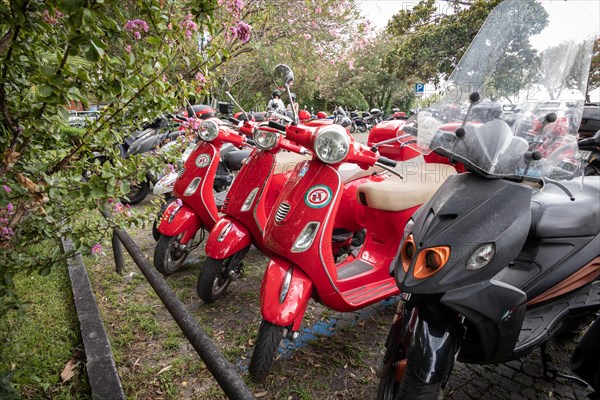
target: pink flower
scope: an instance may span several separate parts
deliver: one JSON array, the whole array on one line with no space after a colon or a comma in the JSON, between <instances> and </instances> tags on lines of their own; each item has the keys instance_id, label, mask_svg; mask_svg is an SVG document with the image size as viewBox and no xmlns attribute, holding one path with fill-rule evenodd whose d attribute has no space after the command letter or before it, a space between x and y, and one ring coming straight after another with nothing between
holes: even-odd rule
<instances>
[{"instance_id":1,"label":"pink flower","mask_svg":"<svg viewBox=\"0 0 600 400\"><path fill-rule=\"evenodd\" d=\"M192 20L194 16L190 13L188 13L185 18L180 24L181 28L185 30L185 35L188 39L192 37L192 33L197 31L198 28L196 23Z\"/></svg>"},{"instance_id":2,"label":"pink flower","mask_svg":"<svg viewBox=\"0 0 600 400\"><path fill-rule=\"evenodd\" d=\"M348 61L348 67L351 71L352 70L354 69L354 65L355 59L353 58L349 60Z\"/></svg>"},{"instance_id":3,"label":"pink flower","mask_svg":"<svg viewBox=\"0 0 600 400\"><path fill-rule=\"evenodd\" d=\"M125 208L123 204L121 203L115 203L114 208L115 211L119 213L123 211Z\"/></svg>"},{"instance_id":4,"label":"pink flower","mask_svg":"<svg viewBox=\"0 0 600 400\"><path fill-rule=\"evenodd\" d=\"M199 82L200 83L206 83L207 81L205 77L202 73L198 72L195 76L195 80Z\"/></svg>"},{"instance_id":5,"label":"pink flower","mask_svg":"<svg viewBox=\"0 0 600 400\"><path fill-rule=\"evenodd\" d=\"M182 200L178 198L176 201L176 203L180 206L184 205L183 204Z\"/></svg>"},{"instance_id":6,"label":"pink flower","mask_svg":"<svg viewBox=\"0 0 600 400\"><path fill-rule=\"evenodd\" d=\"M167 166L169 169L170 173L174 173L175 172L175 168L172 164L168 164Z\"/></svg>"},{"instance_id":7,"label":"pink flower","mask_svg":"<svg viewBox=\"0 0 600 400\"><path fill-rule=\"evenodd\" d=\"M3 185L2 188L8 193L12 192L12 190L9 186L5 185Z\"/></svg>"},{"instance_id":8,"label":"pink flower","mask_svg":"<svg viewBox=\"0 0 600 400\"><path fill-rule=\"evenodd\" d=\"M245 44L246 43L250 40L252 27L248 24L240 20L237 25L236 27L232 27L231 30L233 36L237 37L241 42Z\"/></svg>"},{"instance_id":9,"label":"pink flower","mask_svg":"<svg viewBox=\"0 0 600 400\"><path fill-rule=\"evenodd\" d=\"M167 26L168 29L171 30L172 30L173 26L172 23L169 23Z\"/></svg>"},{"instance_id":10,"label":"pink flower","mask_svg":"<svg viewBox=\"0 0 600 400\"><path fill-rule=\"evenodd\" d=\"M320 6L317 6L315 9L315 13L317 14L321 14L322 10Z\"/></svg>"},{"instance_id":11,"label":"pink flower","mask_svg":"<svg viewBox=\"0 0 600 400\"><path fill-rule=\"evenodd\" d=\"M127 53L131 53L132 49L132 47L129 43L125 48L125 50Z\"/></svg>"},{"instance_id":12,"label":"pink flower","mask_svg":"<svg viewBox=\"0 0 600 400\"><path fill-rule=\"evenodd\" d=\"M102 248L101 244L97 243L93 245L91 249L91 254L97 255L102 253Z\"/></svg>"},{"instance_id":13,"label":"pink flower","mask_svg":"<svg viewBox=\"0 0 600 400\"><path fill-rule=\"evenodd\" d=\"M314 21L311 22L311 27L314 29L316 29L318 25L316 25L318 24Z\"/></svg>"},{"instance_id":14,"label":"pink flower","mask_svg":"<svg viewBox=\"0 0 600 400\"><path fill-rule=\"evenodd\" d=\"M8 203L6 207L6 210L10 213L12 213L14 208L15 207L11 204L13 203Z\"/></svg>"},{"instance_id":15,"label":"pink flower","mask_svg":"<svg viewBox=\"0 0 600 400\"><path fill-rule=\"evenodd\" d=\"M112 198L110 198L106 201L109 203L113 203L114 199Z\"/></svg>"},{"instance_id":16,"label":"pink flower","mask_svg":"<svg viewBox=\"0 0 600 400\"><path fill-rule=\"evenodd\" d=\"M162 80L163 82L167 82L167 76L163 74L162 76Z\"/></svg>"},{"instance_id":17,"label":"pink flower","mask_svg":"<svg viewBox=\"0 0 600 400\"><path fill-rule=\"evenodd\" d=\"M9 240L14 234L13 230L10 228L6 227L2 227L1 229L0 227L0 240Z\"/></svg>"},{"instance_id":18,"label":"pink flower","mask_svg":"<svg viewBox=\"0 0 600 400\"><path fill-rule=\"evenodd\" d=\"M147 23L144 21L140 19L135 19L137 20L130 20L124 25L124 29L127 31L133 32L133 34L137 41L141 39L141 31L148 32L149 28Z\"/></svg>"},{"instance_id":19,"label":"pink flower","mask_svg":"<svg viewBox=\"0 0 600 400\"><path fill-rule=\"evenodd\" d=\"M328 31L331 36L336 37L340 34L339 33L336 29L331 28L333 29L329 29L329 31Z\"/></svg>"},{"instance_id":20,"label":"pink flower","mask_svg":"<svg viewBox=\"0 0 600 400\"><path fill-rule=\"evenodd\" d=\"M42 14L42 19L46 22L52 25L56 24L59 21L57 20L61 18L65 15L59 11L55 10L54 13L54 17L51 16L49 10L45 9Z\"/></svg>"},{"instance_id":21,"label":"pink flower","mask_svg":"<svg viewBox=\"0 0 600 400\"><path fill-rule=\"evenodd\" d=\"M310 35L312 34L306 33L303 35L305 40L307 40L311 39L312 36Z\"/></svg>"}]
</instances>

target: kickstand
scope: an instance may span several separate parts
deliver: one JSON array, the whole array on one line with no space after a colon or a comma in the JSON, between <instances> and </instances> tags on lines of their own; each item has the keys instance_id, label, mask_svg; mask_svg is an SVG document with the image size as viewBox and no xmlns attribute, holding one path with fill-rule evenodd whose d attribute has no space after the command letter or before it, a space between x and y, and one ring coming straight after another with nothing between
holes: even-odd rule
<instances>
[{"instance_id":1,"label":"kickstand","mask_svg":"<svg viewBox=\"0 0 600 400\"><path fill-rule=\"evenodd\" d=\"M576 376L563 373L553 368L548 364L552 361L552 357L548 354L547 349L547 343L543 343L541 346L541 353L543 372L543 378L550 380L556 380L556 378L561 378L572 381L576 382L585 387L589 385L583 380Z\"/></svg>"}]
</instances>

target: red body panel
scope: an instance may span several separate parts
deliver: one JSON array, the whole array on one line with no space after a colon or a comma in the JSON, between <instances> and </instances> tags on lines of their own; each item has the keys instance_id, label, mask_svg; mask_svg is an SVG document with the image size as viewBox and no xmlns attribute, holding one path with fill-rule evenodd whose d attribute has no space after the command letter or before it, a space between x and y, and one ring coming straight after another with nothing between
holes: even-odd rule
<instances>
[{"instance_id":1,"label":"red body panel","mask_svg":"<svg viewBox=\"0 0 600 400\"><path fill-rule=\"evenodd\" d=\"M194 237L195 233L203 226L202 222L194 210L189 206L185 204L181 205L173 201L167 208L161 218L158 229L161 234L167 236L176 236L183 233L180 243L185 244Z\"/></svg>"},{"instance_id":2,"label":"red body panel","mask_svg":"<svg viewBox=\"0 0 600 400\"><path fill-rule=\"evenodd\" d=\"M261 288L261 313L264 319L280 326L287 326L292 325L292 330L295 331L299 329L302 320L312 293L312 289L313 285L311 279L299 268L295 268L288 262L282 259L272 258L267 266ZM292 270L287 293L281 303L280 300L287 274L290 269Z\"/></svg>"},{"instance_id":3,"label":"red body panel","mask_svg":"<svg viewBox=\"0 0 600 400\"><path fill-rule=\"evenodd\" d=\"M214 180L220 159L220 148L210 143L200 141L189 156L184 165L185 171L175 182L172 192L184 203L180 209L177 203L171 204L164 213L157 230L162 234L168 236L175 236L186 231L180 242L184 244L195 235L198 230L203 227L210 231L218 219L218 213L213 192ZM184 192L192 181L197 178L201 179L197 189L188 196L184 196ZM177 212L174 218L170 216L173 212ZM173 221L168 222L171 217Z\"/></svg>"},{"instance_id":4,"label":"red body panel","mask_svg":"<svg viewBox=\"0 0 600 400\"><path fill-rule=\"evenodd\" d=\"M367 145L370 146L382 141L405 135L402 129L407 120L391 120L381 122L371 129L368 138ZM379 153L383 156L396 160L401 161L409 160L418 156L421 154L408 146L401 146L401 143L409 139L409 138L400 141L382 145L379 148Z\"/></svg>"},{"instance_id":5,"label":"red body panel","mask_svg":"<svg viewBox=\"0 0 600 400\"><path fill-rule=\"evenodd\" d=\"M222 260L227 258L246 247L252 245L252 236L249 230L240 222L227 216L223 216L216 224L211 231L206 241L205 252L208 256L214 259ZM226 229L229 230L220 238L221 233Z\"/></svg>"}]
</instances>

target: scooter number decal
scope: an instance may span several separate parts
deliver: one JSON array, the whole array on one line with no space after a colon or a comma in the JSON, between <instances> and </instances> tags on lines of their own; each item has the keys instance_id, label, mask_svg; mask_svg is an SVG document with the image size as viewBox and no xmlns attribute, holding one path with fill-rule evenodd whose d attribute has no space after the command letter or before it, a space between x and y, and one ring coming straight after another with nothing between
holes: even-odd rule
<instances>
[{"instance_id":1,"label":"scooter number decal","mask_svg":"<svg viewBox=\"0 0 600 400\"><path fill-rule=\"evenodd\" d=\"M332 198L332 192L330 188L324 185L317 185L312 187L307 191L304 199L307 206L314 208L322 208L328 205Z\"/></svg>"},{"instance_id":2,"label":"scooter number decal","mask_svg":"<svg viewBox=\"0 0 600 400\"><path fill-rule=\"evenodd\" d=\"M200 168L203 168L209 165L211 160L211 156L208 154L205 153L198 156L195 161L196 166Z\"/></svg>"}]
</instances>

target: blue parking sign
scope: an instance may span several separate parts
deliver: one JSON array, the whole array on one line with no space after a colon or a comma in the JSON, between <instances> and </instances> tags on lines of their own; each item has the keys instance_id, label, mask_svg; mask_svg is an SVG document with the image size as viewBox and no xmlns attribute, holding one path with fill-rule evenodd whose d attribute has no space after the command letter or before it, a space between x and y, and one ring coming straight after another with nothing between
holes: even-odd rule
<instances>
[{"instance_id":1,"label":"blue parking sign","mask_svg":"<svg viewBox=\"0 0 600 400\"><path fill-rule=\"evenodd\" d=\"M418 93L423 93L424 91L424 86L426 86L422 83L418 83L416 84L415 85L415 92Z\"/></svg>"}]
</instances>

